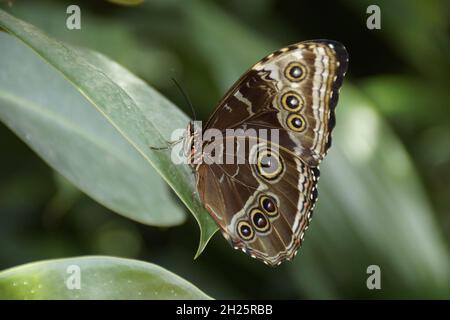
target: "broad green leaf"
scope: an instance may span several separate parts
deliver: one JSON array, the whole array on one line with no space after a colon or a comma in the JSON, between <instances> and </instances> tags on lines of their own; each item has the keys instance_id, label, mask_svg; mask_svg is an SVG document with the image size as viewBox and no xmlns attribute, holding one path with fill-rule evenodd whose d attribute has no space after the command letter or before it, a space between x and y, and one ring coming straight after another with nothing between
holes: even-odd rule
<instances>
[{"instance_id":1,"label":"broad green leaf","mask_svg":"<svg viewBox=\"0 0 450 320\"><path fill-rule=\"evenodd\" d=\"M146 299L212 299L192 284L173 273L159 266L153 264L135 260L101 256L89 256L45 261L26 264L0 272L0 299L51 300L88 300L104 300L127 299L131 300Z\"/></svg>"},{"instance_id":2,"label":"broad green leaf","mask_svg":"<svg viewBox=\"0 0 450 320\"><path fill-rule=\"evenodd\" d=\"M0 26L19 39L30 48L61 75L61 82L65 82L75 88L81 94L92 109L97 111L100 117L116 130L124 140L163 177L192 212L199 223L201 236L198 254L202 251L206 244L217 229L215 223L203 207L198 198L194 195L195 187L194 177L188 165L175 165L171 159L171 151L153 151L150 146L165 146L171 138L172 132L176 129L185 128L189 119L176 107L152 88L118 64L97 53L72 47L47 36L33 26L15 18L3 11L0 11ZM106 166L107 163L92 159L86 165ZM79 122L87 122L91 120L84 115L75 120ZM148 187L157 193L161 186L149 184ZM130 187L132 192L142 192L140 188ZM73 143L83 144L80 140L74 139ZM13 98L8 95L6 99L9 101ZM58 137L51 132L48 136ZM59 119L51 118L52 123ZM167 201L162 197L162 204ZM18 102L23 103L20 96Z\"/></svg>"},{"instance_id":3,"label":"broad green leaf","mask_svg":"<svg viewBox=\"0 0 450 320\"><path fill-rule=\"evenodd\" d=\"M107 207L125 216L149 225L167 226L181 223L184 219L183 209L173 203L172 197L166 188L165 184L136 150L91 106L89 102L55 70L46 63L32 51L13 37L5 33L0 33L0 46L2 53L0 83L0 120L21 138L49 164L82 190Z\"/></svg>"}]
</instances>

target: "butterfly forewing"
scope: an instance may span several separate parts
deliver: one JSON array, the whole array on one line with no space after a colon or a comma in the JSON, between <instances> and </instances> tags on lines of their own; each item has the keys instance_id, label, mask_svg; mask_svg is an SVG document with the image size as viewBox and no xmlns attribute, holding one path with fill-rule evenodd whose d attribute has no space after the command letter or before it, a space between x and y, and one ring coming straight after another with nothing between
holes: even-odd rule
<instances>
[{"instance_id":1,"label":"butterfly forewing","mask_svg":"<svg viewBox=\"0 0 450 320\"><path fill-rule=\"evenodd\" d=\"M335 108L337 103L340 87L347 68L348 56L344 46L338 42L325 40L317 40L296 44L279 50L266 57L256 64L233 86L217 108L206 124L205 129L212 128L222 129L231 128L254 129L267 128L279 128L284 147L301 156L305 162L312 166L317 166L323 158L331 144L331 132L335 124Z\"/></svg>"}]
</instances>

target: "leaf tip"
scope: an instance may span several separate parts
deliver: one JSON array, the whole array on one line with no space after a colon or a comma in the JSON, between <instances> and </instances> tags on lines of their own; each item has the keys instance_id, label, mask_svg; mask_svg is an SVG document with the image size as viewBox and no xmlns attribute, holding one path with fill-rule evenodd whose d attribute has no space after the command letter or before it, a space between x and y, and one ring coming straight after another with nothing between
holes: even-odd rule
<instances>
[{"instance_id":1,"label":"leaf tip","mask_svg":"<svg viewBox=\"0 0 450 320\"><path fill-rule=\"evenodd\" d=\"M194 258L195 261L203 252L209 242L214 235L217 231L218 230L217 226L212 227L214 228L209 228L205 230L201 230L200 238L198 248Z\"/></svg>"}]
</instances>

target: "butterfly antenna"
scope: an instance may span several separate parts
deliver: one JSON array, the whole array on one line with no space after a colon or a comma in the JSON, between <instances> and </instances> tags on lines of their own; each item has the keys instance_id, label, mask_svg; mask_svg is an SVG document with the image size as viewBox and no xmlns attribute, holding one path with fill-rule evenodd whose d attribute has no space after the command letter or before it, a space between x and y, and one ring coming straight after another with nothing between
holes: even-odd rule
<instances>
[{"instance_id":1,"label":"butterfly antenna","mask_svg":"<svg viewBox=\"0 0 450 320\"><path fill-rule=\"evenodd\" d=\"M193 117L194 121L197 119L195 110L193 105L186 92L182 89L181 85L177 82L175 78L171 78L174 83L178 89L181 93L188 104L192 112Z\"/></svg>"}]
</instances>

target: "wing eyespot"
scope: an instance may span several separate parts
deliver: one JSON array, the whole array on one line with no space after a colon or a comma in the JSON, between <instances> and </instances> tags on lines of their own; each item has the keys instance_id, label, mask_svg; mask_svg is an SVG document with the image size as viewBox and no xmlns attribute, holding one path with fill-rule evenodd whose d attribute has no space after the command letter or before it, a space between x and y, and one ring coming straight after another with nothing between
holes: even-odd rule
<instances>
[{"instance_id":1,"label":"wing eyespot","mask_svg":"<svg viewBox=\"0 0 450 320\"><path fill-rule=\"evenodd\" d=\"M255 234L252 227L247 221L241 220L237 225L237 233L239 236L241 238L246 241L248 241L253 239Z\"/></svg>"},{"instance_id":2,"label":"wing eyespot","mask_svg":"<svg viewBox=\"0 0 450 320\"><path fill-rule=\"evenodd\" d=\"M266 216L260 209L256 208L254 208L250 213L250 220L253 224L253 226L255 230L261 233L267 232L270 228L270 222L268 218Z\"/></svg>"},{"instance_id":3,"label":"wing eyespot","mask_svg":"<svg viewBox=\"0 0 450 320\"><path fill-rule=\"evenodd\" d=\"M259 204L262 209L269 217L274 217L278 215L278 207L275 199L271 197L264 195L262 196L261 196L259 200Z\"/></svg>"},{"instance_id":4,"label":"wing eyespot","mask_svg":"<svg viewBox=\"0 0 450 320\"><path fill-rule=\"evenodd\" d=\"M302 63L298 62L291 62L285 69L284 74L285 76L289 81L296 82L302 81L306 76L307 70L306 72L306 68Z\"/></svg>"},{"instance_id":5,"label":"wing eyespot","mask_svg":"<svg viewBox=\"0 0 450 320\"><path fill-rule=\"evenodd\" d=\"M304 131L306 127L306 122L302 115L296 114L290 114L287 118L286 122L289 128L290 129L296 132L302 132Z\"/></svg>"},{"instance_id":6,"label":"wing eyespot","mask_svg":"<svg viewBox=\"0 0 450 320\"><path fill-rule=\"evenodd\" d=\"M302 96L297 93L293 91L288 91L282 95L280 100L281 104L282 107L286 110L292 112L298 112L304 105L304 100Z\"/></svg>"},{"instance_id":7,"label":"wing eyespot","mask_svg":"<svg viewBox=\"0 0 450 320\"><path fill-rule=\"evenodd\" d=\"M282 174L284 167L283 162L281 158L277 153L272 150L264 150L259 152L257 159L257 170L260 175L264 178L268 180L273 180L277 178Z\"/></svg>"}]
</instances>

